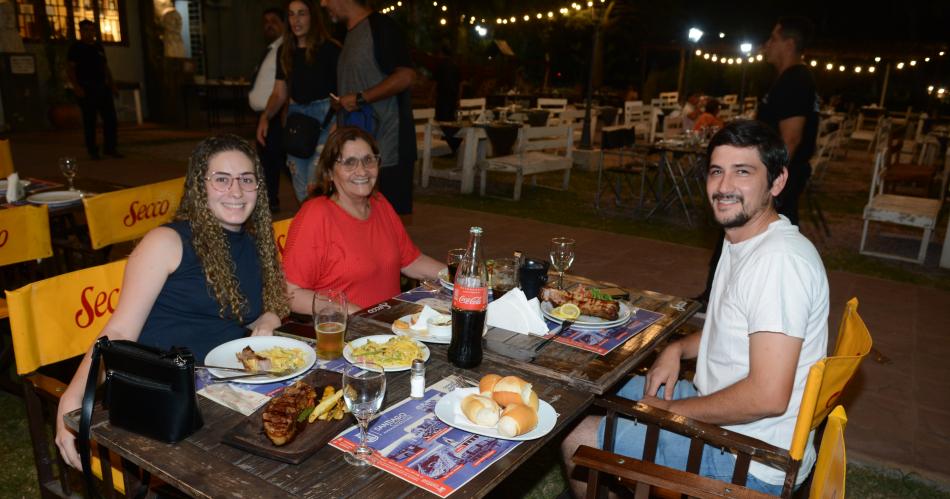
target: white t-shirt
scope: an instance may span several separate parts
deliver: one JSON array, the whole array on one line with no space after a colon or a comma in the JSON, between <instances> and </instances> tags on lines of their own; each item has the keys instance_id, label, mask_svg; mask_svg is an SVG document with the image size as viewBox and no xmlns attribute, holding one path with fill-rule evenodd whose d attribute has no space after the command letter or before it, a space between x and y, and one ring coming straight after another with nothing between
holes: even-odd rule
<instances>
[{"instance_id":1,"label":"white t-shirt","mask_svg":"<svg viewBox=\"0 0 950 499\"><path fill-rule=\"evenodd\" d=\"M829 289L824 267L816 248L783 215L779 220L771 223L766 231L737 245L724 241L722 254L717 266L698 354L694 383L699 393L703 395L719 391L747 377L749 372L749 336L756 332L779 332L803 340L790 401L785 414L744 424L725 426L729 430L759 439L780 448L789 449L809 369L817 361L827 356ZM764 482L779 485L784 482L784 472L753 461L749 472ZM815 459L812 431L803 459L798 484L805 479Z\"/></svg>"},{"instance_id":2,"label":"white t-shirt","mask_svg":"<svg viewBox=\"0 0 950 499\"><path fill-rule=\"evenodd\" d=\"M248 96L249 106L256 112L261 112L265 109L268 99L273 91L276 75L277 54L282 43L284 37L279 37L268 46L269 50L258 69L252 88Z\"/></svg>"}]
</instances>

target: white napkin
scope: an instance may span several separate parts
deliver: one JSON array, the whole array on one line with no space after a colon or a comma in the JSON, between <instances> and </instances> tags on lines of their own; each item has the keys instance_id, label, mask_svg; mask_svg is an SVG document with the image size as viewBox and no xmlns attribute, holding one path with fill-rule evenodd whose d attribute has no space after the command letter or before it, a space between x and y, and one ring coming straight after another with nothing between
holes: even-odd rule
<instances>
[{"instance_id":1,"label":"white napkin","mask_svg":"<svg viewBox=\"0 0 950 499\"><path fill-rule=\"evenodd\" d=\"M486 323L490 326L502 328L514 332L524 334L543 335L547 334L548 329L542 317L538 300L534 298L529 302L521 289L514 288L498 299L491 302L488 306Z\"/></svg>"},{"instance_id":2,"label":"white napkin","mask_svg":"<svg viewBox=\"0 0 950 499\"><path fill-rule=\"evenodd\" d=\"M12 203L18 201L20 197L20 191L19 178L18 173L14 172L7 177L7 189L6 196L7 202Z\"/></svg>"},{"instance_id":3,"label":"white napkin","mask_svg":"<svg viewBox=\"0 0 950 499\"><path fill-rule=\"evenodd\" d=\"M410 326L411 329L418 331L425 331L428 326L428 319L431 317L435 317L441 315L439 312L433 309L426 304L423 309L419 314L418 318L415 323Z\"/></svg>"}]
</instances>

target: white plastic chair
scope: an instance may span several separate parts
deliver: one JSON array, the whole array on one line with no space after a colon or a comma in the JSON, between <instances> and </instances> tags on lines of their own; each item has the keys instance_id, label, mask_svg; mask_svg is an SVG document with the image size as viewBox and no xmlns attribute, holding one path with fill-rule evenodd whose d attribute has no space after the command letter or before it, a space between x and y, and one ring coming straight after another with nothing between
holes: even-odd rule
<instances>
[{"instance_id":1,"label":"white plastic chair","mask_svg":"<svg viewBox=\"0 0 950 499\"><path fill-rule=\"evenodd\" d=\"M429 183L429 178L432 174L432 157L452 155L452 149L444 139L441 130L434 120L435 112L434 108L426 108L424 109L413 109L413 116L417 141L417 155L422 158L420 181L421 187L427 187Z\"/></svg>"},{"instance_id":2,"label":"white plastic chair","mask_svg":"<svg viewBox=\"0 0 950 499\"><path fill-rule=\"evenodd\" d=\"M573 163L573 131L570 125L553 127L527 127L523 129L514 153L510 155L485 159L480 165L480 193L483 197L486 193L487 173L491 171L514 173L516 177L514 188L513 200L520 200L524 176L532 176L532 182L536 184L536 174L557 171L564 171L562 186L562 190L568 190L570 174Z\"/></svg>"}]
</instances>

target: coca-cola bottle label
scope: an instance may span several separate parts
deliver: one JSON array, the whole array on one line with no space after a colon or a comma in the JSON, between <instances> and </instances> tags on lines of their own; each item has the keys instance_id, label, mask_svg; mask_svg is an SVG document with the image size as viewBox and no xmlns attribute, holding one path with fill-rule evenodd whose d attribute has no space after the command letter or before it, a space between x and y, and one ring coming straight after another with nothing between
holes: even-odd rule
<instances>
[{"instance_id":1,"label":"coca-cola bottle label","mask_svg":"<svg viewBox=\"0 0 950 499\"><path fill-rule=\"evenodd\" d=\"M460 310L464 310L481 311L486 309L488 301L488 289L485 287L465 287L455 284L453 294L453 308Z\"/></svg>"}]
</instances>

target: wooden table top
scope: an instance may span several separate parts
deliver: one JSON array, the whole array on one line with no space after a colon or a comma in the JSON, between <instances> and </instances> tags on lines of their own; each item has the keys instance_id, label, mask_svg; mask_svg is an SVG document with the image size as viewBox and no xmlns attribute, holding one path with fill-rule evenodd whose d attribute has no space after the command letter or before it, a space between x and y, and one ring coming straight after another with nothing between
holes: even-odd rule
<instances>
[{"instance_id":1,"label":"wooden table top","mask_svg":"<svg viewBox=\"0 0 950 499\"><path fill-rule=\"evenodd\" d=\"M326 446L299 465L291 465L256 456L221 443L222 436L245 419L243 415L199 396L206 426L179 444L166 444L111 426L104 411L97 410L93 417L92 434L95 441L193 497L225 497L239 492L246 497L433 497L428 492L375 467L358 468L347 465L339 450ZM558 414L556 427L542 438L524 442L454 493L452 497L483 497L535 453L585 413L596 394L603 393L633 368L700 306L695 302L648 291L631 290L631 301L635 306L664 313L663 318L604 357L551 341L532 362L521 362L486 350L482 364L474 369L460 369L448 364L445 345L429 345L432 352L427 365L427 386L455 373L476 379L487 373L516 374L534 384L540 398L550 403ZM372 307L350 319L347 335L351 338L391 332L391 319L419 310L419 305L391 300L382 306ZM388 374L385 408L407 398L409 389L409 371ZM289 324L281 328L285 332L312 336L312 328L301 324ZM69 426L78 427L78 410L67 417ZM578 278L571 278L581 282L591 282Z\"/></svg>"}]
</instances>

